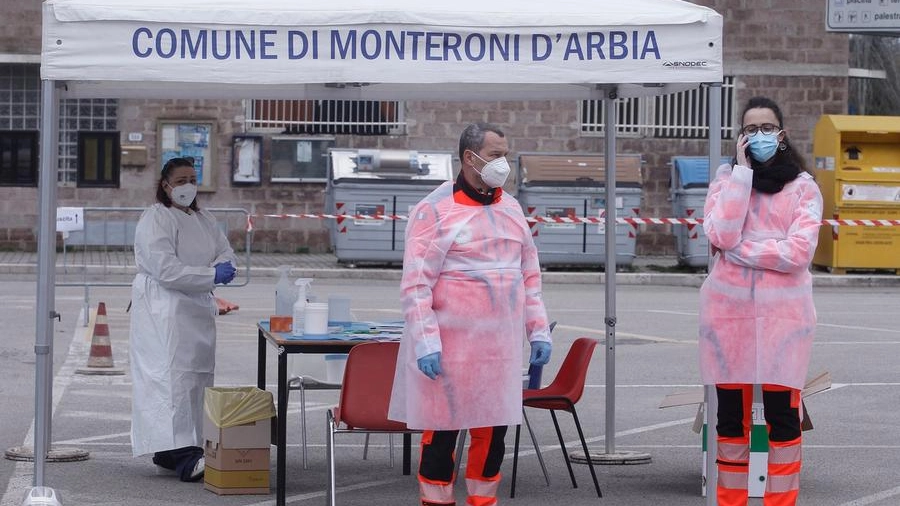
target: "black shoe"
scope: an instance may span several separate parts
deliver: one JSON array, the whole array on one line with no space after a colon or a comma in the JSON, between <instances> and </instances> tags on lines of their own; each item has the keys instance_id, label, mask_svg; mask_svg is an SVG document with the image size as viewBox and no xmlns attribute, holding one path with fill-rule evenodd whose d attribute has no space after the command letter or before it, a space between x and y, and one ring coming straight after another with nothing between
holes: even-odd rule
<instances>
[{"instance_id":1,"label":"black shoe","mask_svg":"<svg viewBox=\"0 0 900 506\"><path fill-rule=\"evenodd\" d=\"M188 482L194 482L203 478L205 469L205 460L202 455L198 455L187 462L181 467L179 477L181 481Z\"/></svg>"}]
</instances>

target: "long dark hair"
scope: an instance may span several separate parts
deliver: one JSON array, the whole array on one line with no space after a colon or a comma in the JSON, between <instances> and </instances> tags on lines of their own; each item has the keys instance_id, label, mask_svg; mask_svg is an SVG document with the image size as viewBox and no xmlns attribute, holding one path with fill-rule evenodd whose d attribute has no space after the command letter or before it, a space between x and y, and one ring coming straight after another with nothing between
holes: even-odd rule
<instances>
[{"instance_id":1,"label":"long dark hair","mask_svg":"<svg viewBox=\"0 0 900 506\"><path fill-rule=\"evenodd\" d=\"M795 149L791 143L786 132L783 139L780 143L771 163L782 165L793 165L799 168L800 171L810 173L808 166L803 156ZM741 114L740 118L741 128L743 128L744 117L749 110L759 108L770 109L775 114L780 129L784 129L784 120L782 112L780 108L775 101L766 97L758 96L752 98L748 101Z\"/></svg>"},{"instance_id":2,"label":"long dark hair","mask_svg":"<svg viewBox=\"0 0 900 506\"><path fill-rule=\"evenodd\" d=\"M173 204L172 200L163 188L163 183L167 182L169 174L176 168L181 167L187 167L194 168L194 160L189 157L177 157L169 160L165 163L161 172L159 181L157 185L156 196L157 201L167 207L171 207ZM189 208L195 211L199 210L196 199L191 202Z\"/></svg>"}]
</instances>

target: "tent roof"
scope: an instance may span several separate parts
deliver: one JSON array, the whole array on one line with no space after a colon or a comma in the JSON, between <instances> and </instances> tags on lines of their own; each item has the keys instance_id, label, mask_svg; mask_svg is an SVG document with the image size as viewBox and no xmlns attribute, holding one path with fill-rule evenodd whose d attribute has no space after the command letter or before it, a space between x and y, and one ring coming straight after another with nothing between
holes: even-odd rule
<instances>
[{"instance_id":1,"label":"tent roof","mask_svg":"<svg viewBox=\"0 0 900 506\"><path fill-rule=\"evenodd\" d=\"M75 97L424 99L429 100L513 100L535 98L600 98L614 85L619 96L664 93L722 80L722 18L714 10L677 0L631 0L627 2L507 0L459 0L446 4L408 0L381 0L376 11L366 0L331 0L324 2L277 0L132 0L49 0L44 3L42 78L66 82L66 96Z\"/></svg>"}]
</instances>

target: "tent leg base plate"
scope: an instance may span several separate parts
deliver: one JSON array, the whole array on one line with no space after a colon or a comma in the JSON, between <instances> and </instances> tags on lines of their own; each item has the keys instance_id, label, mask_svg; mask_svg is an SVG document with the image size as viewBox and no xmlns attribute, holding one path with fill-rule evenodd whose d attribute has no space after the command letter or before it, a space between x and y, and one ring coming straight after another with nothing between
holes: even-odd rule
<instances>
[{"instance_id":1,"label":"tent leg base plate","mask_svg":"<svg viewBox=\"0 0 900 506\"><path fill-rule=\"evenodd\" d=\"M51 448L47 453L46 462L72 462L88 460L90 456L89 452L84 450L73 448ZM5 458L9 460L18 461L26 461L30 462L34 461L34 452L32 447L23 446L9 448L5 452Z\"/></svg>"},{"instance_id":2,"label":"tent leg base plate","mask_svg":"<svg viewBox=\"0 0 900 506\"><path fill-rule=\"evenodd\" d=\"M630 465L647 464L651 463L651 457L649 454L640 452L629 452L624 452L608 453L592 452L588 453L593 465ZM587 464L587 459L583 451L572 451L570 454L570 460L575 463Z\"/></svg>"}]
</instances>

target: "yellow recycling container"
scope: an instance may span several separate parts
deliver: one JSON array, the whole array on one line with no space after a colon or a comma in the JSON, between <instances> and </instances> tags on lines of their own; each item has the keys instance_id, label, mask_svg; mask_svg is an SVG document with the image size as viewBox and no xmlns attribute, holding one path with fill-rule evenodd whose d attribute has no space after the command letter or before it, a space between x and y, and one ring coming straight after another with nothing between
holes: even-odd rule
<instances>
[{"instance_id":1,"label":"yellow recycling container","mask_svg":"<svg viewBox=\"0 0 900 506\"><path fill-rule=\"evenodd\" d=\"M823 218L838 220L900 220L900 116L823 115L816 125L814 135L815 177L823 195L824 205ZM850 270L893 270L900 275L900 226L873 226L823 225L820 230L819 243L812 264L843 274Z\"/></svg>"}]
</instances>

